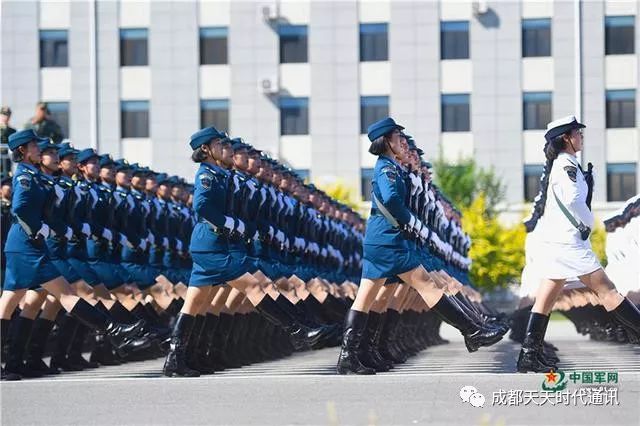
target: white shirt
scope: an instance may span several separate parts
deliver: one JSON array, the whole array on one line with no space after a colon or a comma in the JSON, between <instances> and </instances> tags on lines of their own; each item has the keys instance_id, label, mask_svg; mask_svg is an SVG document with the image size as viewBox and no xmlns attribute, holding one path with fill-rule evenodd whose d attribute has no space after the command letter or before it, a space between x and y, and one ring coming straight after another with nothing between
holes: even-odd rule
<instances>
[{"instance_id":1,"label":"white shirt","mask_svg":"<svg viewBox=\"0 0 640 426\"><path fill-rule=\"evenodd\" d=\"M594 219L593 215L586 204L586 200L588 192L588 187L576 157L567 153L561 153L554 162L550 173L544 214L537 225L541 240L547 242L565 243L570 244L583 242L578 231L561 210L558 204L554 193L576 220L593 229Z\"/></svg>"}]
</instances>

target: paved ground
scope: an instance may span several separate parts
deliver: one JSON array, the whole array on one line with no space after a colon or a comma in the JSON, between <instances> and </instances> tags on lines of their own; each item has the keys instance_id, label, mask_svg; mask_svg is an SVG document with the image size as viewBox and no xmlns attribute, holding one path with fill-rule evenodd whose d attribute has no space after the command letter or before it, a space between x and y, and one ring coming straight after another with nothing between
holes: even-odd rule
<instances>
[{"instance_id":1,"label":"paved ground","mask_svg":"<svg viewBox=\"0 0 640 426\"><path fill-rule=\"evenodd\" d=\"M64 375L51 379L0 384L1 425L177 424L266 425L306 424L319 425L453 424L460 425L518 425L522 424L563 425L593 424L604 425L640 425L640 347L597 343L577 335L569 322L553 322L550 326L549 339L559 347L564 372L595 371L618 372L617 394L618 404L613 406L585 405L578 398L569 405L545 403L539 407L532 402L527 405L513 406L493 404L494 392L513 390L511 399L517 395L516 390L541 391L543 375L515 373L515 359L519 348L507 339L492 347L469 355L454 330L448 328L442 333L452 340L451 344L430 348L391 372L369 377L337 376L332 373L338 349L329 349L297 355L288 359L246 367L196 379L160 379L161 359ZM472 385L487 399L482 408L462 402L459 394L462 386ZM580 385L570 381L566 390L570 394L580 392ZM595 390L591 400L583 395L584 402L599 402Z\"/></svg>"}]
</instances>

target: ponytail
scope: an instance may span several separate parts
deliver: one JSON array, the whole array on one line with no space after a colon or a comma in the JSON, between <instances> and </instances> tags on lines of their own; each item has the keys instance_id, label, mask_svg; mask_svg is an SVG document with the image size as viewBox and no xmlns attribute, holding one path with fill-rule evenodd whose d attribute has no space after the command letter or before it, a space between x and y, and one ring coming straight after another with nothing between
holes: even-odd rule
<instances>
[{"instance_id":1,"label":"ponytail","mask_svg":"<svg viewBox=\"0 0 640 426\"><path fill-rule=\"evenodd\" d=\"M530 218L524 222L524 224L528 233L532 232L535 228L539 220L543 215L545 210L550 174L553 163L560 153L564 150L566 144L564 134L556 137L546 143L543 150L545 154L546 160L540 182L540 191L536 197L535 200L532 213Z\"/></svg>"}]
</instances>

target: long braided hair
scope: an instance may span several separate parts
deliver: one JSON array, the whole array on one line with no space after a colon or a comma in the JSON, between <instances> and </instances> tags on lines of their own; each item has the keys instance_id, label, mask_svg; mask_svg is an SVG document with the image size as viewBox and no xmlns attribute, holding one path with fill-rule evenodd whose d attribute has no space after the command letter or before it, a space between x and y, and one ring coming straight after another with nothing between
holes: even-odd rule
<instances>
[{"instance_id":1,"label":"long braided hair","mask_svg":"<svg viewBox=\"0 0 640 426\"><path fill-rule=\"evenodd\" d=\"M546 142L543 150L545 154L546 160L540 182L540 190L538 194L535 198L533 209L530 217L524 221L524 224L528 233L532 232L535 228L539 220L543 215L545 210L549 181L550 172L554 162L558 156L560 152L564 150L566 143L564 136L569 134L568 133L564 133Z\"/></svg>"}]
</instances>

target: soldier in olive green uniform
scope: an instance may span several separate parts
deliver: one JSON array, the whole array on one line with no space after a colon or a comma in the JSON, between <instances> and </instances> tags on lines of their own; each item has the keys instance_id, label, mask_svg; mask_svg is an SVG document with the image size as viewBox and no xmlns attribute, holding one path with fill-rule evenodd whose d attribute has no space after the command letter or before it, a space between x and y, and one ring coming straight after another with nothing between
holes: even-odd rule
<instances>
[{"instance_id":1,"label":"soldier in olive green uniform","mask_svg":"<svg viewBox=\"0 0 640 426\"><path fill-rule=\"evenodd\" d=\"M61 128L52 118L46 103L40 101L36 106L35 114L24 126L25 129L32 129L36 132L38 136L50 138L55 143L60 143L64 138L64 136Z\"/></svg>"}]
</instances>

